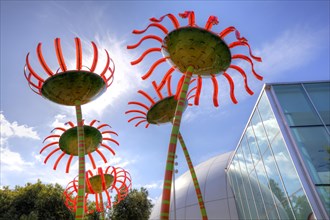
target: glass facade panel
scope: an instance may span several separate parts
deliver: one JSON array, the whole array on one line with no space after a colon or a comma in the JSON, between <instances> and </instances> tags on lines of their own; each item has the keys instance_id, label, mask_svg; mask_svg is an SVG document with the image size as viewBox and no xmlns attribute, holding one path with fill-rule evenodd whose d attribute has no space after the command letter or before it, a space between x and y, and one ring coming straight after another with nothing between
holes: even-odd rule
<instances>
[{"instance_id":1,"label":"glass facade panel","mask_svg":"<svg viewBox=\"0 0 330 220\"><path fill-rule=\"evenodd\" d=\"M260 159L259 153L259 149L257 145L253 130L251 125L247 128L246 133L247 139L250 150L252 157L254 165L258 164L257 163Z\"/></svg>"},{"instance_id":2,"label":"glass facade panel","mask_svg":"<svg viewBox=\"0 0 330 220\"><path fill-rule=\"evenodd\" d=\"M256 207L254 201L253 192L252 194L250 183L248 174L245 162L245 159L243 154L242 147L238 148L238 149L241 160L239 160L239 162L241 170L241 174L242 178L246 181L243 181L243 185L242 186L244 187L246 196L246 205L245 205L247 208L249 213L248 217L252 218L250 219L255 219L259 218L257 216Z\"/></svg>"},{"instance_id":3,"label":"glass facade panel","mask_svg":"<svg viewBox=\"0 0 330 220\"><path fill-rule=\"evenodd\" d=\"M330 113L330 82L325 82L323 83L307 83L289 86L287 85L280 85L274 86L274 90L278 99L281 108L289 123L291 133L299 150L306 168L308 169L310 178L311 178L327 212L330 213L330 195L326 188L330 186L330 137L329 133ZM292 115L296 115L298 113L304 117L291 117Z\"/></svg>"},{"instance_id":4,"label":"glass facade panel","mask_svg":"<svg viewBox=\"0 0 330 220\"><path fill-rule=\"evenodd\" d=\"M275 138L280 131L279 127L276 121L276 119L272 111L271 110L269 102L266 96L267 95L262 95L260 99L260 101L258 105L258 109L265 129L270 143L272 143L274 138Z\"/></svg>"},{"instance_id":5,"label":"glass facade panel","mask_svg":"<svg viewBox=\"0 0 330 220\"><path fill-rule=\"evenodd\" d=\"M308 201L305 194L302 189L301 189L291 196L290 197L291 202L293 207L294 212L297 219L307 219L307 218L312 211Z\"/></svg>"},{"instance_id":6,"label":"glass facade panel","mask_svg":"<svg viewBox=\"0 0 330 220\"><path fill-rule=\"evenodd\" d=\"M276 162L280 171L281 175L282 178L286 188L286 190L289 196L298 190L301 186L299 179L299 178L293 164L290 156L286 148L286 146L281 134L280 134L275 137L275 138L272 144L272 148Z\"/></svg>"},{"instance_id":7,"label":"glass facade panel","mask_svg":"<svg viewBox=\"0 0 330 220\"><path fill-rule=\"evenodd\" d=\"M290 126L295 125L293 126L306 125L311 125L320 124L320 119L316 114L310 102L309 103L301 85L277 85L273 87L276 93L278 99L281 104L283 112Z\"/></svg>"},{"instance_id":8,"label":"glass facade panel","mask_svg":"<svg viewBox=\"0 0 330 220\"><path fill-rule=\"evenodd\" d=\"M267 174L268 174L269 179L269 183L272 191L275 198L275 202L278 208L279 216L280 214L281 219L294 219L293 215L292 210L288 201L285 190L281 181L281 179L276 166L274 158L270 150L270 149L265 152L264 157L264 162Z\"/></svg>"},{"instance_id":9,"label":"glass facade panel","mask_svg":"<svg viewBox=\"0 0 330 220\"><path fill-rule=\"evenodd\" d=\"M329 81L324 83L318 83L304 84L304 86L308 93L312 101L320 115L325 124L330 125L330 116L329 112L330 100L330 85Z\"/></svg>"},{"instance_id":10,"label":"glass facade panel","mask_svg":"<svg viewBox=\"0 0 330 220\"><path fill-rule=\"evenodd\" d=\"M255 136L256 139L259 147L260 152L261 156L268 148L268 142L267 137L265 131L263 127L263 124L261 120L257 111L256 111L253 116L251 122L252 120L252 125Z\"/></svg>"},{"instance_id":11,"label":"glass facade panel","mask_svg":"<svg viewBox=\"0 0 330 220\"><path fill-rule=\"evenodd\" d=\"M260 98L258 103L239 144L234 158L229 166L229 170L236 174L230 174L236 177L236 185L232 183L234 194L240 196L235 202L240 202L239 209L239 218L244 219L306 219L311 212L311 207L303 190L297 173L276 119L265 92ZM317 114L311 113L305 110L311 106L304 97L306 103L305 109L295 109L296 113L290 116L291 124L300 123L307 117L306 121L316 124L320 122L317 118ZM328 193L329 188L326 189L322 188L323 194ZM324 196L323 200L328 200ZM297 89L295 86L293 91Z\"/></svg>"},{"instance_id":12,"label":"glass facade panel","mask_svg":"<svg viewBox=\"0 0 330 220\"><path fill-rule=\"evenodd\" d=\"M326 152L330 142L329 136L326 132L324 127L298 127L296 128L292 128L292 132L296 140L298 146L315 184L330 184L330 171L329 154L327 158Z\"/></svg>"}]
</instances>

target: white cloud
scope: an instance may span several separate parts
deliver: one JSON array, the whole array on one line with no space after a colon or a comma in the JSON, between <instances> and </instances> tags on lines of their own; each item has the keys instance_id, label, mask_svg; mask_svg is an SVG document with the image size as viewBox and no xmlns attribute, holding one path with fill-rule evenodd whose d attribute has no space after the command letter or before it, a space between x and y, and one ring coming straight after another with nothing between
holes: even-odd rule
<instances>
[{"instance_id":1,"label":"white cloud","mask_svg":"<svg viewBox=\"0 0 330 220\"><path fill-rule=\"evenodd\" d=\"M15 171L22 171L27 169L27 167L31 167L33 164L34 163L24 161L20 154L16 152L11 151L9 148L5 147L1 147L0 149L1 161L1 172L4 173Z\"/></svg>"},{"instance_id":2,"label":"white cloud","mask_svg":"<svg viewBox=\"0 0 330 220\"><path fill-rule=\"evenodd\" d=\"M8 138L16 137L21 138L27 138L39 140L40 138L36 131L35 132L33 127L29 127L26 125L19 125L18 122L14 121L15 122L9 122L5 117L3 113L0 113L1 134L1 147L4 141L7 141Z\"/></svg>"}]
</instances>

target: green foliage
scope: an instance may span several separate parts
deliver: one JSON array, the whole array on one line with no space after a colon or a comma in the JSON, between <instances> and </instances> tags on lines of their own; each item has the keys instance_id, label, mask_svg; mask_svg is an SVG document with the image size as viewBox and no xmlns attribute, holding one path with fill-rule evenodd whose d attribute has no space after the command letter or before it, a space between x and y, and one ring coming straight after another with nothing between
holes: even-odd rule
<instances>
[{"instance_id":1,"label":"green foliage","mask_svg":"<svg viewBox=\"0 0 330 220\"><path fill-rule=\"evenodd\" d=\"M119 203L120 204L115 205L111 211L110 215L110 219L113 220L144 220L148 219L151 213L151 210L153 206L151 202L148 198L148 190L142 187L139 192L137 189L135 189L131 190L126 198ZM117 198L116 196L116 200L117 202Z\"/></svg>"},{"instance_id":2,"label":"green foliage","mask_svg":"<svg viewBox=\"0 0 330 220\"><path fill-rule=\"evenodd\" d=\"M58 184L43 184L39 179L38 182L34 184L28 183L23 187L17 186L12 190L6 187L0 190L0 219L8 219L31 220L37 219L60 220L62 219L69 220L74 218L74 215L68 210L64 204L63 193L63 188Z\"/></svg>"}]
</instances>

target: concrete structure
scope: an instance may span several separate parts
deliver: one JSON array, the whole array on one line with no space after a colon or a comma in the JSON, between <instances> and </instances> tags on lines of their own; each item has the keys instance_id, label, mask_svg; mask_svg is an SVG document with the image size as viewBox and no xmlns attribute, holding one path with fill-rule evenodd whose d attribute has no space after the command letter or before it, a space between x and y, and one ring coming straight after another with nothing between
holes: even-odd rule
<instances>
[{"instance_id":1,"label":"concrete structure","mask_svg":"<svg viewBox=\"0 0 330 220\"><path fill-rule=\"evenodd\" d=\"M317 82L294 83L280 84L267 84L261 93L239 142L234 152L217 156L201 164L196 167L198 177L203 190L204 199L209 219L329 219L330 207L330 81ZM190 175L188 171L176 180L176 219L201 219L196 197ZM150 219L159 219L159 203L156 203ZM172 206L171 219L175 219Z\"/></svg>"}]
</instances>

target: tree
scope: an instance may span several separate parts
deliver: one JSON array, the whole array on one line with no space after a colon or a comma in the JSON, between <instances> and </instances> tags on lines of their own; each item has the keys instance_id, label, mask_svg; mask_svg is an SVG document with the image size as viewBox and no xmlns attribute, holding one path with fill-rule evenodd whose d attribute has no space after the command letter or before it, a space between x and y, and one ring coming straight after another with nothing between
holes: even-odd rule
<instances>
[{"instance_id":1,"label":"tree","mask_svg":"<svg viewBox=\"0 0 330 220\"><path fill-rule=\"evenodd\" d=\"M41 219L58 220L62 219L69 220L74 218L74 215L68 210L64 204L63 193L63 188L58 184L44 184L39 180L34 184L28 183L23 187L17 186L12 190L7 186L0 190L0 219L17 219L22 220L29 219L27 220Z\"/></svg>"},{"instance_id":2,"label":"tree","mask_svg":"<svg viewBox=\"0 0 330 220\"><path fill-rule=\"evenodd\" d=\"M141 187L140 192L136 189L130 190L130 191L127 197L119 203L113 207L110 213L110 219L113 220L144 220L148 219L151 213L151 210L153 206L150 199L148 199L148 192L146 188ZM115 200L117 201L117 196Z\"/></svg>"}]
</instances>

